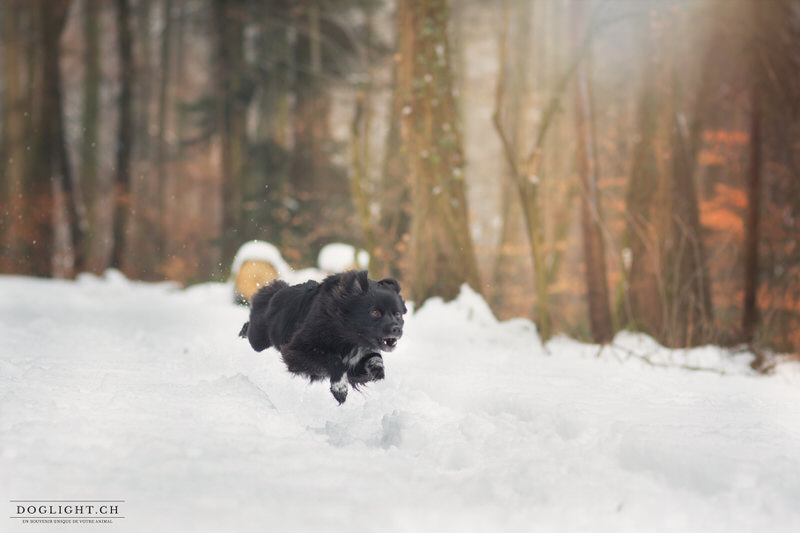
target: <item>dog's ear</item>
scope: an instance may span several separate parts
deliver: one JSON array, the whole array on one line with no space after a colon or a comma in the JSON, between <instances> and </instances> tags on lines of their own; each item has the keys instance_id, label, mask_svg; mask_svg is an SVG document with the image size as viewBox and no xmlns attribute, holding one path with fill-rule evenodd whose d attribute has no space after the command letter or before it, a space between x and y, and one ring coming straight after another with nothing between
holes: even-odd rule
<instances>
[{"instance_id":1,"label":"dog's ear","mask_svg":"<svg viewBox=\"0 0 800 533\"><path fill-rule=\"evenodd\" d=\"M354 272L355 278L353 285L354 292L358 294L367 292L369 286L368 271L362 270L363 271Z\"/></svg>"},{"instance_id":2,"label":"dog's ear","mask_svg":"<svg viewBox=\"0 0 800 533\"><path fill-rule=\"evenodd\" d=\"M330 279L335 279L335 285L332 286L332 290L336 293L342 296L353 296L363 294L369 289L368 271L359 271L351 270L331 277Z\"/></svg>"},{"instance_id":3,"label":"dog's ear","mask_svg":"<svg viewBox=\"0 0 800 533\"><path fill-rule=\"evenodd\" d=\"M399 284L396 279L390 278L386 278L379 281L378 280L378 284L395 292L399 294L401 289Z\"/></svg>"},{"instance_id":4,"label":"dog's ear","mask_svg":"<svg viewBox=\"0 0 800 533\"><path fill-rule=\"evenodd\" d=\"M322 282L322 290L330 293L339 298L347 298L365 293L369 287L368 279L366 270L361 272L353 270L349 270L342 273L330 275Z\"/></svg>"}]
</instances>

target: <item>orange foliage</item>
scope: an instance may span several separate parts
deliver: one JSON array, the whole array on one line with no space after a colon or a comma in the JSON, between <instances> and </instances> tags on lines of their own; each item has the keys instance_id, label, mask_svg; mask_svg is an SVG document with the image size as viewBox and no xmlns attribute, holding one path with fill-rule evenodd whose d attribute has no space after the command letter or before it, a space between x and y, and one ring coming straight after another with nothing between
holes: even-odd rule
<instances>
[{"instance_id":1,"label":"orange foliage","mask_svg":"<svg viewBox=\"0 0 800 533\"><path fill-rule=\"evenodd\" d=\"M719 202L733 207L742 208L746 208L748 201L746 194L743 190L721 183L716 185L715 188L716 196Z\"/></svg>"},{"instance_id":2,"label":"orange foliage","mask_svg":"<svg viewBox=\"0 0 800 533\"><path fill-rule=\"evenodd\" d=\"M702 166L721 165L725 164L725 158L720 154L711 150L703 149L700 153L698 157L699 164Z\"/></svg>"},{"instance_id":3,"label":"orange foliage","mask_svg":"<svg viewBox=\"0 0 800 533\"><path fill-rule=\"evenodd\" d=\"M725 209L703 209L701 213L701 220L703 225L710 229L720 231L726 231L734 233L738 236L743 235L744 229L741 217L737 214Z\"/></svg>"},{"instance_id":4,"label":"orange foliage","mask_svg":"<svg viewBox=\"0 0 800 533\"><path fill-rule=\"evenodd\" d=\"M715 195L709 200L700 202L700 215L703 226L714 231L722 231L734 234L738 240L744 237L743 217L741 211L747 206L748 200L746 194L741 190L725 184L715 184Z\"/></svg>"},{"instance_id":5,"label":"orange foliage","mask_svg":"<svg viewBox=\"0 0 800 533\"><path fill-rule=\"evenodd\" d=\"M703 133L703 139L705 142L723 144L734 146L742 146L747 144L749 140L749 136L747 132L721 129L719 130L708 130Z\"/></svg>"}]
</instances>

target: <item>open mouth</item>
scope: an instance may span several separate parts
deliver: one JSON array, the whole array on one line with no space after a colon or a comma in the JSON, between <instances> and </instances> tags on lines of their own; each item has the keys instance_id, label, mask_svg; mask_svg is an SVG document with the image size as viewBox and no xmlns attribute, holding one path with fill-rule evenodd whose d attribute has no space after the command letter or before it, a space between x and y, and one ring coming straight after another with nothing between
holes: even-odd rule
<instances>
[{"instance_id":1,"label":"open mouth","mask_svg":"<svg viewBox=\"0 0 800 533\"><path fill-rule=\"evenodd\" d=\"M398 337L386 337L379 339L379 343L381 350L385 351L389 351L393 350L396 346L398 341Z\"/></svg>"}]
</instances>

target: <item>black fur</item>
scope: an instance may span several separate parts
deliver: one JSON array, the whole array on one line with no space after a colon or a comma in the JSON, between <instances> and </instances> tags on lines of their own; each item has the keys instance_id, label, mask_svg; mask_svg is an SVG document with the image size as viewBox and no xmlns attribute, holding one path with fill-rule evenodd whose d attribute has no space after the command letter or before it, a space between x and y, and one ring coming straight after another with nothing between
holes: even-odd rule
<instances>
[{"instance_id":1,"label":"black fur","mask_svg":"<svg viewBox=\"0 0 800 533\"><path fill-rule=\"evenodd\" d=\"M356 389L361 384L385 378L381 351L392 351L402 334L403 316L406 310L398 282L390 278L377 281L368 279L366 271L349 271L330 276L321 282L309 281L300 285L290 286L279 279L258 291L252 299L249 322L243 326L239 336L247 338L254 349L259 352L271 346L279 350L289 371L308 377L312 381L330 378L332 395L342 404L347 396L347 382Z\"/></svg>"}]
</instances>

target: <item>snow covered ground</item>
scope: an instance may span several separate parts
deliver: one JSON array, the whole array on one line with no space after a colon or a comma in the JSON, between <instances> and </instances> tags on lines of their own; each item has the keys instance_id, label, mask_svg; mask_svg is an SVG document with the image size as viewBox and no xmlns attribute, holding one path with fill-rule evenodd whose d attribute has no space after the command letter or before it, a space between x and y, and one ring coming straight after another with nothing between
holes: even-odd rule
<instances>
[{"instance_id":1,"label":"snow covered ground","mask_svg":"<svg viewBox=\"0 0 800 533\"><path fill-rule=\"evenodd\" d=\"M703 532L800 531L800 369L787 363L769 378L751 373L747 355L734 356L712 347L685 352L664 350L645 337L620 333L613 348L604 349L557 337L543 348L532 325L524 319L498 323L481 299L466 289L454 303L432 301L410 316L398 350L385 356L387 378L338 406L324 384L310 385L286 372L273 349L257 355L237 334L248 311L231 303L231 286L213 283L181 290L171 285L134 283L111 271L102 278L82 276L75 282L0 276L0 496L8 514L0 517L0 531L99 531L294 532L298 531L409 532L597 532L694 531ZM11 501L27 499L119 499L124 517L104 526L22 524ZM717 371L688 371L683 364Z\"/></svg>"}]
</instances>

